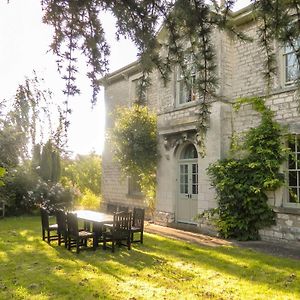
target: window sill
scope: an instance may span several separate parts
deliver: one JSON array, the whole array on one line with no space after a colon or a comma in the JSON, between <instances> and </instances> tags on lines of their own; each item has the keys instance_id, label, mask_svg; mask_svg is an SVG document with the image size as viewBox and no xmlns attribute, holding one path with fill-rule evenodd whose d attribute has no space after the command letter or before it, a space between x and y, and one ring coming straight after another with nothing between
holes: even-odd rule
<instances>
[{"instance_id":1,"label":"window sill","mask_svg":"<svg viewBox=\"0 0 300 300\"><path fill-rule=\"evenodd\" d=\"M273 207L273 209L276 213L289 214L296 215L300 215L300 204L295 204L295 206L291 207ZM292 205L290 204L285 204L288 205Z\"/></svg>"},{"instance_id":2,"label":"window sill","mask_svg":"<svg viewBox=\"0 0 300 300\"><path fill-rule=\"evenodd\" d=\"M144 199L144 195L142 194L126 194L127 199L128 198L137 199Z\"/></svg>"}]
</instances>

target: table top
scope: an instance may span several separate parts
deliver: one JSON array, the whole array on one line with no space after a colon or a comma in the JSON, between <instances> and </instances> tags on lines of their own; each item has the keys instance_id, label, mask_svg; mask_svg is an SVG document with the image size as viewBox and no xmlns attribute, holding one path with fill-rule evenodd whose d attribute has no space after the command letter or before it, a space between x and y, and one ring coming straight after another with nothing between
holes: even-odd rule
<instances>
[{"instance_id":1,"label":"table top","mask_svg":"<svg viewBox=\"0 0 300 300\"><path fill-rule=\"evenodd\" d=\"M85 220L87 221L101 223L112 222L113 220L113 215L105 213L88 210L77 210L75 211L74 211L79 219Z\"/></svg>"}]
</instances>

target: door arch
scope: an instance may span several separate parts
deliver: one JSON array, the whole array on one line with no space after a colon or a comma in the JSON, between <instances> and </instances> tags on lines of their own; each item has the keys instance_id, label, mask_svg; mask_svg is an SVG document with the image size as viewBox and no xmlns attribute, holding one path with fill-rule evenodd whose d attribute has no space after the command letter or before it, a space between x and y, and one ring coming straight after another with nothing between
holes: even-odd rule
<instances>
[{"instance_id":1,"label":"door arch","mask_svg":"<svg viewBox=\"0 0 300 300\"><path fill-rule=\"evenodd\" d=\"M196 147L191 143L187 143L183 147L179 153L178 164L178 178L177 182L178 188L177 207L176 210L177 222L188 223L196 223L194 219L198 211L198 153Z\"/></svg>"}]
</instances>

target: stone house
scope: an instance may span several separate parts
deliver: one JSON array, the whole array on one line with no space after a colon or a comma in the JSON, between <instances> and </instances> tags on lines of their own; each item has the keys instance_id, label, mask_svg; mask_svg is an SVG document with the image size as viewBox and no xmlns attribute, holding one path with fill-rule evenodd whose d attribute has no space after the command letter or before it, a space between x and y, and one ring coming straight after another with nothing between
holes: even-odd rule
<instances>
[{"instance_id":1,"label":"stone house","mask_svg":"<svg viewBox=\"0 0 300 300\"><path fill-rule=\"evenodd\" d=\"M254 41L249 43L235 39L224 32L214 32L214 38L219 79L218 98L211 103L211 116L206 138L206 156L202 159L198 154L196 125L200 100L193 96L191 91L185 88L178 70L175 68L170 82L165 87L157 72L152 72L152 86L147 90L146 97L147 105L158 115L159 149L161 157L159 162L157 174L157 201L155 221L160 224L169 225L188 224L195 226L194 216L204 210L216 207L215 193L210 183L206 170L209 164L221 158L225 158L228 153L233 132L243 132L259 123L259 117L250 105L244 105L237 113L231 108L235 98L250 96L261 96L265 94L266 86L263 76L264 58L258 42L257 26L252 16L250 7L247 7L232 14L232 18L239 30L252 37ZM276 120L287 126L296 139L294 151L295 155L300 155L300 137L300 118L296 87L293 80L297 70L294 53L288 48L277 45L277 57L279 69L273 84L271 94L267 104L275 114ZM276 213L276 225L260 231L262 239L291 240L300 240L300 167L287 162L282 167L287 179L287 184L297 197L291 197L287 186L269 195L269 203ZM113 150L107 138L103 154L103 180L102 184L104 205L135 206L144 207L143 197L133 178L121 179L119 168L113 159ZM131 106L136 96L136 83L141 76L138 61L108 75L105 81L105 101L107 114L106 131L113 127L114 121L112 113L117 106ZM207 232L211 228L206 224L197 224L199 229Z\"/></svg>"}]
</instances>

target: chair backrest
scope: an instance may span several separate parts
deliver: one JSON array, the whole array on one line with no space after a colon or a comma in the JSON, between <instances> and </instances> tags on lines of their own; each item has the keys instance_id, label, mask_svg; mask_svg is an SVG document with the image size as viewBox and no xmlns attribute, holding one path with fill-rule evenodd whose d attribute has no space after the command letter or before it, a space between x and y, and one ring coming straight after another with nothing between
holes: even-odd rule
<instances>
[{"instance_id":1,"label":"chair backrest","mask_svg":"<svg viewBox=\"0 0 300 300\"><path fill-rule=\"evenodd\" d=\"M145 213L145 209L141 208L134 208L133 213L133 226L139 228L143 229L144 225L144 219Z\"/></svg>"},{"instance_id":2,"label":"chair backrest","mask_svg":"<svg viewBox=\"0 0 300 300\"><path fill-rule=\"evenodd\" d=\"M48 212L45 208L41 207L40 209L41 217L42 228L44 229L48 229L49 227L49 216Z\"/></svg>"},{"instance_id":3,"label":"chair backrest","mask_svg":"<svg viewBox=\"0 0 300 300\"><path fill-rule=\"evenodd\" d=\"M118 212L129 212L129 207L123 206L118 206Z\"/></svg>"},{"instance_id":4,"label":"chair backrest","mask_svg":"<svg viewBox=\"0 0 300 300\"><path fill-rule=\"evenodd\" d=\"M113 214L113 213L117 212L117 205L116 204L112 204L108 203L107 206L107 213Z\"/></svg>"},{"instance_id":5,"label":"chair backrest","mask_svg":"<svg viewBox=\"0 0 300 300\"><path fill-rule=\"evenodd\" d=\"M65 212L65 211L59 209L59 210L56 211L56 219L58 227L58 232L61 233L66 232L67 228L67 216Z\"/></svg>"},{"instance_id":6,"label":"chair backrest","mask_svg":"<svg viewBox=\"0 0 300 300\"><path fill-rule=\"evenodd\" d=\"M130 212L118 212L114 214L113 221L113 226L114 230L127 230L131 229L132 213Z\"/></svg>"},{"instance_id":7,"label":"chair backrest","mask_svg":"<svg viewBox=\"0 0 300 300\"><path fill-rule=\"evenodd\" d=\"M76 214L72 213L67 213L67 225L68 233L73 236L77 236L79 235L78 224L78 219Z\"/></svg>"}]
</instances>

